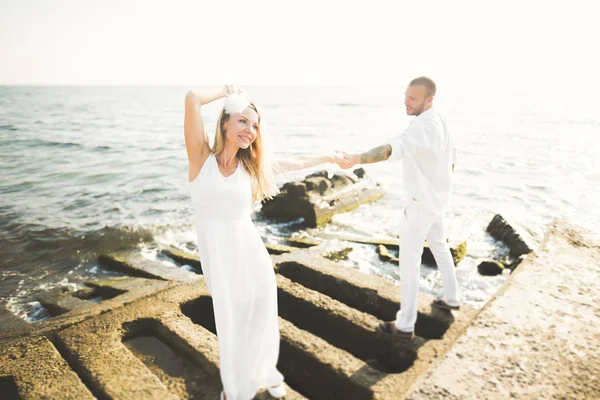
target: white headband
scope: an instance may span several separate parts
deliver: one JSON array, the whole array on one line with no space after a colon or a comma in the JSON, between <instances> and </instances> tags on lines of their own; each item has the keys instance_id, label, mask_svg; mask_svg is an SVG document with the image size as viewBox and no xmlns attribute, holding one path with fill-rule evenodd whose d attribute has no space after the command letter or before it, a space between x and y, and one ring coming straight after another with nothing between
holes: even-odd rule
<instances>
[{"instance_id":1,"label":"white headband","mask_svg":"<svg viewBox=\"0 0 600 400\"><path fill-rule=\"evenodd\" d=\"M227 114L232 115L238 113L242 113L245 109L251 105L250 99L243 93L234 93L226 96L223 108Z\"/></svg>"}]
</instances>

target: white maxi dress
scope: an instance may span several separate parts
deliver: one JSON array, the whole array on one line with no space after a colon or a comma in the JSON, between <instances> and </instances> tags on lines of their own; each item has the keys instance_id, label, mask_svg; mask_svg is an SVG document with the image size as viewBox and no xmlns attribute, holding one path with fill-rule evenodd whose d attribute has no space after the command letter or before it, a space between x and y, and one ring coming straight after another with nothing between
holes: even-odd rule
<instances>
[{"instance_id":1,"label":"white maxi dress","mask_svg":"<svg viewBox=\"0 0 600 400\"><path fill-rule=\"evenodd\" d=\"M281 384L285 380L276 367L279 355L279 335L276 279L271 259L258 232L251 219L252 205L252 194L250 177L240 162L232 175L225 177L219 171L215 156L211 153L197 177L190 184L190 193L195 212L195 225L197 233L197 243L205 281L212 296L220 356L220 374L227 400L251 400L260 389Z\"/></svg>"}]
</instances>

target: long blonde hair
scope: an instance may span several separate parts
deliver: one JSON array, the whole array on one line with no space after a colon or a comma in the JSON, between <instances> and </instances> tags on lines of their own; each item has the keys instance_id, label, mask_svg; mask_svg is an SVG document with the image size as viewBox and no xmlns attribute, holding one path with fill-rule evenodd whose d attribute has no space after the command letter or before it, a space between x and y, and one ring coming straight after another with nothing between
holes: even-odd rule
<instances>
[{"instance_id":1,"label":"long blonde hair","mask_svg":"<svg viewBox=\"0 0 600 400\"><path fill-rule=\"evenodd\" d=\"M271 198L279 192L274 180L274 173L276 165L266 139L261 130L261 116L255 103L251 101L249 107L255 110L258 115L258 127L255 141L246 149L239 149L236 156L250 176L252 189L252 196L254 203L266 199ZM220 114L217 123L214 144L212 151L215 156L219 155L224 151L225 145L225 135L224 124L228 121L231 116L223 109Z\"/></svg>"}]
</instances>

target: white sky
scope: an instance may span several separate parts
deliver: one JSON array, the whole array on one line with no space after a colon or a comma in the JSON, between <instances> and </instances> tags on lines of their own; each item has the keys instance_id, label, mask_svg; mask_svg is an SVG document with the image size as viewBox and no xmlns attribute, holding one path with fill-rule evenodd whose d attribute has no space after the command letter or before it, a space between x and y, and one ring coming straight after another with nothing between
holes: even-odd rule
<instances>
[{"instance_id":1,"label":"white sky","mask_svg":"<svg viewBox=\"0 0 600 400\"><path fill-rule=\"evenodd\" d=\"M255 84L402 85L415 76L428 75L452 87L535 87L564 86L575 83L600 92L600 64L597 59L600 46L600 1L590 0L555 1L519 0L477 1L445 0L413 1L260 0L164 1L0 0L0 84L153 85Z\"/></svg>"}]
</instances>

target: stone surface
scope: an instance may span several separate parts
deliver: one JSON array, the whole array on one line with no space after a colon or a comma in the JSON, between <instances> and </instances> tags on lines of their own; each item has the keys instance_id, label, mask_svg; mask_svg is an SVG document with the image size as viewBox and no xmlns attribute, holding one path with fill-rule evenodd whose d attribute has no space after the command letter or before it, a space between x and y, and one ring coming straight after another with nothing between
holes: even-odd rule
<instances>
[{"instance_id":1,"label":"stone surface","mask_svg":"<svg viewBox=\"0 0 600 400\"><path fill-rule=\"evenodd\" d=\"M29 325L26 321L13 314L11 311L3 307L0 307L0 332L3 331L22 329L26 329Z\"/></svg>"},{"instance_id":2,"label":"stone surface","mask_svg":"<svg viewBox=\"0 0 600 400\"><path fill-rule=\"evenodd\" d=\"M26 357L28 365L45 362L43 346L52 346L56 360L43 366L65 375L65 398L158 399L185 398L216 399L220 390L218 347L211 298L201 275L198 280L188 284L138 277L122 277L99 282L86 282L86 289L77 292L85 306L72 308L59 316L27 327L25 331L11 330L0 333L0 387L23 398L62 398L55 394L45 396L51 389L44 369L25 368L18 349L31 348ZM427 369L432 360L444 354L476 314L467 307L455 315L431 309L429 296L421 296L415 341L403 342L375 330L381 320L392 318L399 306L399 290L395 285L379 277L366 275L323 258L328 251L342 251L321 244L272 257L278 281L281 342L279 368L286 377L288 392L286 399L329 399L333 398L366 399L393 399L405 392L413 381ZM85 302L84 298L108 292L116 296L98 303ZM132 262L140 259L131 254L119 259L131 262L131 271L147 270ZM269 399L267 391L261 391L255 399ZM193 255L179 254L186 259Z\"/></svg>"},{"instance_id":3,"label":"stone surface","mask_svg":"<svg viewBox=\"0 0 600 400\"><path fill-rule=\"evenodd\" d=\"M479 273L484 276L491 276L500 275L504 271L505 267L501 262L495 261L484 261L479 264L477 268Z\"/></svg>"},{"instance_id":4,"label":"stone surface","mask_svg":"<svg viewBox=\"0 0 600 400\"><path fill-rule=\"evenodd\" d=\"M180 264L184 265L188 265L194 268L198 273L202 274L202 267L200 259L198 254L192 254L181 250L171 246L160 251L165 255L169 257Z\"/></svg>"},{"instance_id":5,"label":"stone surface","mask_svg":"<svg viewBox=\"0 0 600 400\"><path fill-rule=\"evenodd\" d=\"M100 263L109 268L124 272L132 276L147 278L179 281L183 283L189 283L198 280L199 275L185 269L167 265L159 261L149 260L134 252L128 251L122 251L108 254L102 254L99 258ZM186 259L198 259L191 255ZM179 259L182 259L179 254Z\"/></svg>"},{"instance_id":6,"label":"stone surface","mask_svg":"<svg viewBox=\"0 0 600 400\"><path fill-rule=\"evenodd\" d=\"M323 254L323 257L332 261L338 261L345 260L348 258L348 254L350 254L353 250L353 248L349 247L345 247L345 248L338 250L331 251Z\"/></svg>"},{"instance_id":7,"label":"stone surface","mask_svg":"<svg viewBox=\"0 0 600 400\"><path fill-rule=\"evenodd\" d=\"M0 376L10 377L16 387L17 399L56 399L91 400L95 398L91 391L84 385L78 376L71 368L52 343L44 335L32 338L25 337L7 342L0 342ZM1 392L0 398L4 398Z\"/></svg>"},{"instance_id":8,"label":"stone surface","mask_svg":"<svg viewBox=\"0 0 600 400\"><path fill-rule=\"evenodd\" d=\"M458 313L432 309L430 296L419 294L416 339L408 341L375 331L381 321L393 319L399 307L400 288L388 281L325 259L329 242L272 256L277 277L280 319L281 347L278 367L286 377L289 399L419 399L442 398L459 399L528 398L596 398L599 391L599 359L600 313L597 286L600 276L600 245L564 222L554 224L541 248L522 262L498 294L479 312L464 305ZM24 399L184 399L216 399L220 390L218 346L210 294L201 276L189 283L126 276L103 282L85 282L89 289L79 293L82 298L109 292L115 297L71 309L49 320L0 331L0 387L3 395ZM262 390L255 399L270 399Z\"/></svg>"},{"instance_id":9,"label":"stone surface","mask_svg":"<svg viewBox=\"0 0 600 400\"><path fill-rule=\"evenodd\" d=\"M329 222L335 214L350 211L363 204L374 201L383 196L384 192L379 186L363 176L361 179L351 175L343 175L337 174L328 179L327 171L322 171L307 176L303 182L288 182L281 187L281 193L264 203L261 210L261 214L268 218L279 220L290 220L303 219L304 226L315 227Z\"/></svg>"},{"instance_id":10,"label":"stone surface","mask_svg":"<svg viewBox=\"0 0 600 400\"><path fill-rule=\"evenodd\" d=\"M466 242L463 242L456 245L455 247L451 247L450 250L453 260L455 266L457 266L459 262L463 260L466 254ZM379 255L380 260L385 261L391 262L399 265L399 258L390 253L387 247L382 244L378 244L376 250ZM429 246L426 244L423 250L423 253L421 258L421 262L431 267L437 268L437 264Z\"/></svg>"},{"instance_id":11,"label":"stone surface","mask_svg":"<svg viewBox=\"0 0 600 400\"><path fill-rule=\"evenodd\" d=\"M69 287L60 287L40 294L37 298L43 307L53 316L57 316L65 313L77 308L89 307L90 306L88 302L77 297L73 297L73 289Z\"/></svg>"},{"instance_id":12,"label":"stone surface","mask_svg":"<svg viewBox=\"0 0 600 400\"><path fill-rule=\"evenodd\" d=\"M288 246L279 244L275 244L264 241L266 247L269 254L276 255L292 252L298 250L298 248L293 246Z\"/></svg>"},{"instance_id":13,"label":"stone surface","mask_svg":"<svg viewBox=\"0 0 600 400\"><path fill-rule=\"evenodd\" d=\"M600 243L564 221L556 221L552 225L540 249L527 257L444 358L414 386L407 398L415 400L440 398L457 399L595 399L600 398L600 305L598 286L600 279Z\"/></svg>"},{"instance_id":14,"label":"stone surface","mask_svg":"<svg viewBox=\"0 0 600 400\"><path fill-rule=\"evenodd\" d=\"M510 250L510 256L514 258L531 253L533 251L530 245L529 246L522 237L501 215L496 214L488 226L486 230L491 236L497 240L504 242Z\"/></svg>"}]
</instances>

